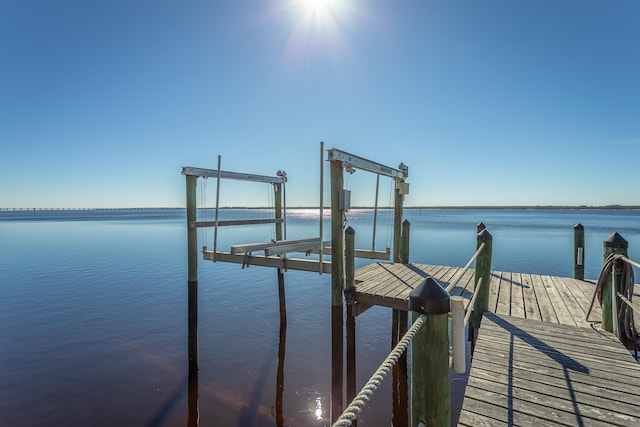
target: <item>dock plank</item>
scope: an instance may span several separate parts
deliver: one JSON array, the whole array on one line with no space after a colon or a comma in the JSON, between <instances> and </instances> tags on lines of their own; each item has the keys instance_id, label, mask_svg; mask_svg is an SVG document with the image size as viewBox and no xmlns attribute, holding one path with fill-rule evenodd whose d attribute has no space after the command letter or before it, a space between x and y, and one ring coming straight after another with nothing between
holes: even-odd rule
<instances>
[{"instance_id":1,"label":"dock plank","mask_svg":"<svg viewBox=\"0 0 640 427\"><path fill-rule=\"evenodd\" d=\"M603 425L632 426L640 424L640 413L638 409L640 367L621 344L610 334L584 327L556 324L490 313L484 314L476 345L459 425L566 425L570 426Z\"/></svg>"}]
</instances>

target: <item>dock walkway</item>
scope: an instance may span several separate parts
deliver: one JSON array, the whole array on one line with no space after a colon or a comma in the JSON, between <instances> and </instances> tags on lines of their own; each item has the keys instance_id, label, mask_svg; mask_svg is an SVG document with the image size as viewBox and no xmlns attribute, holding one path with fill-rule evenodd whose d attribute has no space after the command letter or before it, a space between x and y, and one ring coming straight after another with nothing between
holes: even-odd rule
<instances>
[{"instance_id":1,"label":"dock walkway","mask_svg":"<svg viewBox=\"0 0 640 427\"><path fill-rule=\"evenodd\" d=\"M579 426L640 426L640 366L613 334L589 328L548 323L485 312L476 344L462 410L458 426L489 426L502 425L517 426L550 425Z\"/></svg>"},{"instance_id":2,"label":"dock walkway","mask_svg":"<svg viewBox=\"0 0 640 427\"><path fill-rule=\"evenodd\" d=\"M493 271L491 275L488 311L484 314L477 340L459 422L460 426L520 425L524 426L553 425L580 426L640 425L640 366L614 335L600 329L601 310L597 300L588 321L586 317L596 286L594 282L544 275ZM375 263L357 270L355 274L355 314L361 314L369 307L377 305L408 311L408 294L429 275L446 287L459 276L461 268L421 264L395 264ZM475 270L468 270L449 293L469 300L473 294ZM635 285L633 305L640 308L640 285ZM640 318L635 321L640 330Z\"/></svg>"},{"instance_id":3,"label":"dock walkway","mask_svg":"<svg viewBox=\"0 0 640 427\"><path fill-rule=\"evenodd\" d=\"M493 271L491 275L489 303L488 310L493 313L527 319L572 326L590 327L592 320L600 321L601 313L597 300L588 321L586 316L595 288L595 283L566 277L521 273ZM373 305L383 306L401 310L408 310L408 298L410 291L428 276L434 277L446 288L456 277L462 268L424 264L406 264L374 263L355 271L355 313L360 314ZM473 294L475 270L469 269L462 277L456 286L449 292L453 296L460 296L469 300ZM640 285L635 285L633 304L640 308Z\"/></svg>"}]
</instances>

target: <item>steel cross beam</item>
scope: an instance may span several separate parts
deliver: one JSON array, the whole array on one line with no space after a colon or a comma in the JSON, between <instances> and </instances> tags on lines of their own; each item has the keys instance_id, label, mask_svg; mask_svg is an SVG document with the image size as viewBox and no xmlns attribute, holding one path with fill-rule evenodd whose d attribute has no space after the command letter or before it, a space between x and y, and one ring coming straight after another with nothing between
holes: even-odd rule
<instances>
[{"instance_id":1,"label":"steel cross beam","mask_svg":"<svg viewBox=\"0 0 640 427\"><path fill-rule=\"evenodd\" d=\"M267 176L234 172L224 171L220 171L220 179L228 179L244 181L257 182L272 183L274 184L286 182L286 175L280 176ZM182 167L182 175L191 175L199 177L214 178L218 177L218 170L189 167Z\"/></svg>"},{"instance_id":2,"label":"steel cross beam","mask_svg":"<svg viewBox=\"0 0 640 427\"><path fill-rule=\"evenodd\" d=\"M341 161L347 166L357 169L363 170L396 179L403 180L408 177L408 167L401 164L399 169L392 168L370 160L333 148L328 150L328 160L333 161Z\"/></svg>"}]
</instances>

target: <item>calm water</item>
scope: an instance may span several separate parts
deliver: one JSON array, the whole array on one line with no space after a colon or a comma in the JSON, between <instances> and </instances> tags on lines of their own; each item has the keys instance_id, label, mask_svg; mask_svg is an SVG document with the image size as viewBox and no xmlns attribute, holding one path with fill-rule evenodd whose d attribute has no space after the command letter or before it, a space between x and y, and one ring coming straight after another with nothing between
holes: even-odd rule
<instances>
[{"instance_id":1,"label":"calm water","mask_svg":"<svg viewBox=\"0 0 640 427\"><path fill-rule=\"evenodd\" d=\"M187 424L186 326L187 311L185 211L181 210L102 210L94 211L0 211L0 426L182 426ZM330 381L330 276L290 271L286 273L287 319L286 342L280 339L276 272L270 269L200 261L199 272L199 337L200 341L199 410L200 425L239 426L249 425L274 426L281 408L285 426L327 425ZM572 276L573 225L580 221L586 228L586 277L597 278L602 262L602 240L616 230L629 241L629 257L640 260L640 210L544 210L414 209L404 212L411 223L411 260L415 262L463 266L475 250L475 225L482 220L494 237L493 269L499 270ZM390 310L375 307L358 318L358 381L361 386L390 350ZM390 425L391 392L390 379L385 382L359 420L362 426ZM275 233L267 225L220 229L219 248L227 251L230 244L266 241ZM318 236L317 211L288 210L287 238ZM372 211L357 211L349 215L349 222L357 231L357 247L371 248ZM389 245L392 219L388 211L379 212L376 250ZM265 217L270 213L258 210L225 210L223 218ZM278 366L282 370L284 383L282 406L276 405ZM213 232L198 235L212 248ZM371 261L358 260L359 267ZM328 217L324 235L329 233Z\"/></svg>"}]
</instances>

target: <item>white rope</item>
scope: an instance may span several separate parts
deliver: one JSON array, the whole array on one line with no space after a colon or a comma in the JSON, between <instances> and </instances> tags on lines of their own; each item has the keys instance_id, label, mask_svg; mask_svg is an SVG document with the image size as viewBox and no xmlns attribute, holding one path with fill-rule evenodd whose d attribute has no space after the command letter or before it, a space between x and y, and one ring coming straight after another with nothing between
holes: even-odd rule
<instances>
[{"instance_id":1,"label":"white rope","mask_svg":"<svg viewBox=\"0 0 640 427\"><path fill-rule=\"evenodd\" d=\"M333 425L333 427L346 427L351 425L352 421L361 413L364 406L370 399L381 383L391 370L395 364L405 351L411 341L423 325L427 317L422 313L409 329L365 385Z\"/></svg>"},{"instance_id":2,"label":"white rope","mask_svg":"<svg viewBox=\"0 0 640 427\"><path fill-rule=\"evenodd\" d=\"M450 292L458 283L462 277L470 267L472 263L476 260L485 246L485 242L483 242L478 248L477 250L462 270L460 270L456 276L446 289L447 292Z\"/></svg>"},{"instance_id":3,"label":"white rope","mask_svg":"<svg viewBox=\"0 0 640 427\"><path fill-rule=\"evenodd\" d=\"M478 281L474 290L474 294L472 298L467 307L467 311L465 315L464 322L465 328L468 323L476 300L483 282L482 277L480 277Z\"/></svg>"},{"instance_id":4,"label":"white rope","mask_svg":"<svg viewBox=\"0 0 640 427\"><path fill-rule=\"evenodd\" d=\"M625 256L620 256L620 259L638 268L640 268L640 263L638 263L630 259Z\"/></svg>"}]
</instances>

